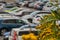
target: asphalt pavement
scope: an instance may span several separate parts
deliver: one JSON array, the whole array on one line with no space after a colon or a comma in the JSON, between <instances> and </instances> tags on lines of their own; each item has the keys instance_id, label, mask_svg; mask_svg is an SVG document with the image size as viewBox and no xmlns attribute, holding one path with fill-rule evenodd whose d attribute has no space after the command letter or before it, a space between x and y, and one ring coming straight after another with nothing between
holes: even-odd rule
<instances>
[{"instance_id":1,"label":"asphalt pavement","mask_svg":"<svg viewBox=\"0 0 60 40\"><path fill-rule=\"evenodd\" d=\"M3 40L4 37L2 36L0 36L0 40Z\"/></svg>"}]
</instances>

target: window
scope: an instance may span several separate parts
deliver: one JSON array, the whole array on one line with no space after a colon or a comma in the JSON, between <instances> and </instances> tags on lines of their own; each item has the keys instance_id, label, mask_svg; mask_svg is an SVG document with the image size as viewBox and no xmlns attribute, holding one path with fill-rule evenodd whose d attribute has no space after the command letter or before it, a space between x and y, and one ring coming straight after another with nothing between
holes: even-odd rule
<instances>
[{"instance_id":1,"label":"window","mask_svg":"<svg viewBox=\"0 0 60 40\"><path fill-rule=\"evenodd\" d=\"M25 15L28 15L33 12L22 12L22 14L17 16L21 16L21 17Z\"/></svg>"},{"instance_id":2,"label":"window","mask_svg":"<svg viewBox=\"0 0 60 40\"><path fill-rule=\"evenodd\" d=\"M18 23L23 24L24 24L26 23L22 20L17 20L16 23L20 24Z\"/></svg>"},{"instance_id":3,"label":"window","mask_svg":"<svg viewBox=\"0 0 60 40\"><path fill-rule=\"evenodd\" d=\"M28 15L33 12L23 12L23 15Z\"/></svg>"},{"instance_id":4,"label":"window","mask_svg":"<svg viewBox=\"0 0 60 40\"><path fill-rule=\"evenodd\" d=\"M16 23L16 20L11 19L9 20L4 20L3 23Z\"/></svg>"},{"instance_id":5,"label":"window","mask_svg":"<svg viewBox=\"0 0 60 40\"><path fill-rule=\"evenodd\" d=\"M36 16L36 18L37 18L41 16Z\"/></svg>"},{"instance_id":6,"label":"window","mask_svg":"<svg viewBox=\"0 0 60 40\"><path fill-rule=\"evenodd\" d=\"M28 26L23 28L31 28L29 27L34 28L35 28L35 26Z\"/></svg>"},{"instance_id":7,"label":"window","mask_svg":"<svg viewBox=\"0 0 60 40\"><path fill-rule=\"evenodd\" d=\"M9 11L13 11L17 9L18 8L13 8Z\"/></svg>"},{"instance_id":8,"label":"window","mask_svg":"<svg viewBox=\"0 0 60 40\"><path fill-rule=\"evenodd\" d=\"M23 9L19 10L15 11L17 12L24 10Z\"/></svg>"},{"instance_id":9,"label":"window","mask_svg":"<svg viewBox=\"0 0 60 40\"><path fill-rule=\"evenodd\" d=\"M50 12L43 12L45 11L37 13L38 14L50 14Z\"/></svg>"},{"instance_id":10,"label":"window","mask_svg":"<svg viewBox=\"0 0 60 40\"><path fill-rule=\"evenodd\" d=\"M8 20L4 20L3 23L15 23L19 24L23 24L25 23L21 20L14 19L10 19Z\"/></svg>"},{"instance_id":11,"label":"window","mask_svg":"<svg viewBox=\"0 0 60 40\"><path fill-rule=\"evenodd\" d=\"M29 35L30 31L20 31L18 34L20 36L21 36L28 33ZM37 31L33 31L32 30L31 33L35 33L33 34L38 35Z\"/></svg>"}]
</instances>

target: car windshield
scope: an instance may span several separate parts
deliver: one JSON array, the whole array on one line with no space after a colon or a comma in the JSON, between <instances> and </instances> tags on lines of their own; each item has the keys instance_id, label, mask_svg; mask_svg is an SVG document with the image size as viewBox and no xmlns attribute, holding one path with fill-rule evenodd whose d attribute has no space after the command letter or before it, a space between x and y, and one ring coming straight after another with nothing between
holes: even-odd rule
<instances>
[{"instance_id":1,"label":"car windshield","mask_svg":"<svg viewBox=\"0 0 60 40\"><path fill-rule=\"evenodd\" d=\"M31 26L27 25L25 25L20 28L31 28L29 27L35 28L35 25L29 25Z\"/></svg>"},{"instance_id":2,"label":"car windshield","mask_svg":"<svg viewBox=\"0 0 60 40\"><path fill-rule=\"evenodd\" d=\"M50 14L50 12L43 12L45 11L41 12L38 11L34 12L33 12L29 15L34 16L37 14L44 14L42 15L46 14Z\"/></svg>"},{"instance_id":3,"label":"car windshield","mask_svg":"<svg viewBox=\"0 0 60 40\"><path fill-rule=\"evenodd\" d=\"M0 13L0 18L5 18L12 17L12 15L8 13Z\"/></svg>"},{"instance_id":4,"label":"car windshield","mask_svg":"<svg viewBox=\"0 0 60 40\"><path fill-rule=\"evenodd\" d=\"M9 10L11 11L13 11L19 8L15 7L11 9Z\"/></svg>"},{"instance_id":5,"label":"car windshield","mask_svg":"<svg viewBox=\"0 0 60 40\"><path fill-rule=\"evenodd\" d=\"M15 11L17 12L24 10L23 9L19 10Z\"/></svg>"},{"instance_id":6,"label":"car windshield","mask_svg":"<svg viewBox=\"0 0 60 40\"><path fill-rule=\"evenodd\" d=\"M35 26L28 26L23 28L31 28L29 27L34 28L35 28Z\"/></svg>"},{"instance_id":7,"label":"car windshield","mask_svg":"<svg viewBox=\"0 0 60 40\"><path fill-rule=\"evenodd\" d=\"M21 29L28 28L32 27L30 28L35 28L37 26L33 24L30 25L24 25L19 28Z\"/></svg>"},{"instance_id":8,"label":"car windshield","mask_svg":"<svg viewBox=\"0 0 60 40\"><path fill-rule=\"evenodd\" d=\"M33 12L23 12L24 15L28 15Z\"/></svg>"},{"instance_id":9,"label":"car windshield","mask_svg":"<svg viewBox=\"0 0 60 40\"><path fill-rule=\"evenodd\" d=\"M36 16L36 18L37 18L41 16Z\"/></svg>"},{"instance_id":10,"label":"car windshield","mask_svg":"<svg viewBox=\"0 0 60 40\"><path fill-rule=\"evenodd\" d=\"M21 20L14 19L10 19L8 20L4 20L3 23L19 23L17 24L21 23L19 24L25 23Z\"/></svg>"},{"instance_id":11,"label":"car windshield","mask_svg":"<svg viewBox=\"0 0 60 40\"><path fill-rule=\"evenodd\" d=\"M30 34L30 31L20 31L18 34L20 36L24 35L25 34ZM35 33L33 34L38 35L38 33L37 32L39 31L33 31L32 30L31 33Z\"/></svg>"},{"instance_id":12,"label":"car windshield","mask_svg":"<svg viewBox=\"0 0 60 40\"><path fill-rule=\"evenodd\" d=\"M12 11L17 10L15 9L17 8L10 10Z\"/></svg>"}]
</instances>

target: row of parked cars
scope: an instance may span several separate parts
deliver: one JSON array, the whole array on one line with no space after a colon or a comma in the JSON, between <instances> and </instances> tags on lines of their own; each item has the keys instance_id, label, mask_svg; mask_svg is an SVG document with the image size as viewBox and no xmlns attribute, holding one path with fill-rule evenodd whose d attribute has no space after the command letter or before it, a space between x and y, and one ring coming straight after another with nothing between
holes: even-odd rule
<instances>
[{"instance_id":1,"label":"row of parked cars","mask_svg":"<svg viewBox=\"0 0 60 40\"><path fill-rule=\"evenodd\" d=\"M49 14L51 13L48 11L35 11L30 9L22 8L14 7L14 8L7 10L3 11L5 12L0 12L0 18L1 22L0 27L0 33L3 34L5 32L3 31L9 30L9 31L13 28L18 28L24 25L34 24L37 25L41 22L38 21L41 20L42 16ZM40 17L41 15L41 19Z\"/></svg>"},{"instance_id":2,"label":"row of parked cars","mask_svg":"<svg viewBox=\"0 0 60 40\"><path fill-rule=\"evenodd\" d=\"M23 1L25 2L21 2L9 3L3 2L1 3L0 1L0 5L1 7L10 8L17 6L18 7L26 7L35 9L40 10L45 10L49 11L53 6L49 3L51 2L45 1L44 2L38 1L33 2L29 1Z\"/></svg>"},{"instance_id":3,"label":"row of parked cars","mask_svg":"<svg viewBox=\"0 0 60 40\"><path fill-rule=\"evenodd\" d=\"M24 11L21 14L25 13L26 14L21 16L20 15L19 16L18 15L17 16L12 13L6 12L7 13L1 14L2 17L1 17L1 20L3 20L3 21L1 21L1 24L0 24L1 26L0 27L1 30L0 33L6 37L6 35L8 35L9 34L9 36L7 38L9 37L10 40L12 40L14 37L13 37L15 35L14 33L18 34L16 35L17 38L17 35L20 36L23 35L25 33L25 34L28 34L29 33L30 27L32 32L37 33L37 30L35 28L38 24L40 24L40 20L41 20L41 18L43 18L42 16L47 15L51 13L49 11ZM5 34L5 32L9 31L9 33L8 34ZM20 37L20 39L23 39ZM25 9L26 10L26 9ZM17 13L16 14L17 14ZM41 17L41 18L40 18Z\"/></svg>"}]
</instances>

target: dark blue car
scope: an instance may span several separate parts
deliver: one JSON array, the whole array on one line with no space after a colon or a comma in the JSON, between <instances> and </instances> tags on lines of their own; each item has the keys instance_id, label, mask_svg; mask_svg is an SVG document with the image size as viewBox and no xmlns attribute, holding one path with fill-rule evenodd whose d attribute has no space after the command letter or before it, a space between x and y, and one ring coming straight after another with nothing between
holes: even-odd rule
<instances>
[{"instance_id":1,"label":"dark blue car","mask_svg":"<svg viewBox=\"0 0 60 40\"><path fill-rule=\"evenodd\" d=\"M1 19L0 17L0 33L3 34L7 31L11 31L12 28L19 28L21 26L27 24L23 21L18 19Z\"/></svg>"}]
</instances>

